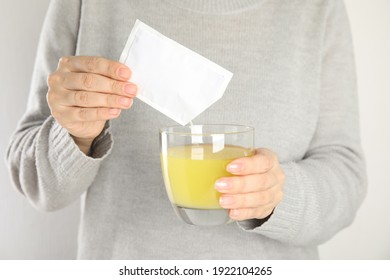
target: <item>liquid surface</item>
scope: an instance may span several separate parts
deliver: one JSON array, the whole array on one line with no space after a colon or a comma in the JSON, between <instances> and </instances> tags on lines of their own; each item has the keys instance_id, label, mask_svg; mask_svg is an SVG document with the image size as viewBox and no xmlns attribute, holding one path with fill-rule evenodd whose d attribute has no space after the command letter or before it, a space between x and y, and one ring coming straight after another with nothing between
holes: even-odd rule
<instances>
[{"instance_id":1,"label":"liquid surface","mask_svg":"<svg viewBox=\"0 0 390 280\"><path fill-rule=\"evenodd\" d=\"M198 145L192 145L173 147L168 148L167 155L162 157L165 183L171 202L180 207L195 209L222 209L219 204L219 198L220 194L214 188L215 181L222 177L233 176L226 171L226 167L233 159L252 155L252 151L243 147L233 146L224 146L220 151L213 151L213 146L208 144L200 144Z\"/></svg>"}]
</instances>

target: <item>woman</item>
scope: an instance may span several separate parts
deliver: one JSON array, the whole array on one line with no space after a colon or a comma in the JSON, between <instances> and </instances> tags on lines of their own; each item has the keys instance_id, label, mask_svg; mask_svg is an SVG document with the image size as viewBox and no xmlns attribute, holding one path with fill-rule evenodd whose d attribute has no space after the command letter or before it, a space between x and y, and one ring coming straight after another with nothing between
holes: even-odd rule
<instances>
[{"instance_id":1,"label":"woman","mask_svg":"<svg viewBox=\"0 0 390 280\"><path fill-rule=\"evenodd\" d=\"M68 1L53 0L50 6L41 37L28 108L9 146L8 160L15 185L39 210L52 211L66 206L82 196L82 214L80 227L78 259L314 259L319 257L317 247L351 223L364 197L366 189L366 173L360 144L355 74L350 31L343 2L336 0L294 1L216 0L118 1L114 3L76 0ZM253 157L232 162L227 169L235 176L218 180L214 187L222 193L220 203L237 222L219 227L196 227L185 224L175 217L164 190L159 161L158 129L174 123L170 119L135 98L138 86L131 82L131 70L117 61L133 25L137 18L178 42L232 71L234 76L223 98L195 119L194 123L242 123L256 128L256 153Z\"/></svg>"}]
</instances>

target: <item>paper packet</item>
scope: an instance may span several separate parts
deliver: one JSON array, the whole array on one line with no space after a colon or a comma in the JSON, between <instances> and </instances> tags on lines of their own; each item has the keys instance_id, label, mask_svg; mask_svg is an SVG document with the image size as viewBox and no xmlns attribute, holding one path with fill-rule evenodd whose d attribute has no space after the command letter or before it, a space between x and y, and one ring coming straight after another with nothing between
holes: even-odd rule
<instances>
[{"instance_id":1,"label":"paper packet","mask_svg":"<svg viewBox=\"0 0 390 280\"><path fill-rule=\"evenodd\" d=\"M186 125L197 116L203 112L215 102L222 97L233 75L231 72L202 56L167 37L137 19L129 36L125 47L119 60L128 66L133 72L131 80L138 86L138 98L177 122L182 125Z\"/></svg>"}]
</instances>

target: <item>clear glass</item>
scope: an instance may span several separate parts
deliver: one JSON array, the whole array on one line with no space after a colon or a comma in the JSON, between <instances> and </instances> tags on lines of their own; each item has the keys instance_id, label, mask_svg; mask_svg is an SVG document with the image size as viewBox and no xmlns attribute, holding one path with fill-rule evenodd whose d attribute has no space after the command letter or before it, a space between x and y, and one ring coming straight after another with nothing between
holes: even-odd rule
<instances>
[{"instance_id":1,"label":"clear glass","mask_svg":"<svg viewBox=\"0 0 390 280\"><path fill-rule=\"evenodd\" d=\"M231 222L227 210L220 207L219 202L220 193L213 187L218 178L232 176L226 169L227 165L235 159L252 155L254 150L254 128L242 125L214 124L206 125L176 126L160 129L160 145L162 170L167 194L176 213L185 223L196 225L221 225Z\"/></svg>"}]
</instances>

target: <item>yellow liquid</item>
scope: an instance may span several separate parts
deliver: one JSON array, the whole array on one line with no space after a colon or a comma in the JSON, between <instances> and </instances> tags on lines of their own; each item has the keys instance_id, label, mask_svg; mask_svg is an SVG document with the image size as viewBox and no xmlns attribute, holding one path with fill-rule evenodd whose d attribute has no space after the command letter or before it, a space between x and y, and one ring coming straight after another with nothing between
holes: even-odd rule
<instances>
[{"instance_id":1,"label":"yellow liquid","mask_svg":"<svg viewBox=\"0 0 390 280\"><path fill-rule=\"evenodd\" d=\"M219 178L233 176L225 170L227 166L233 160L238 158L252 155L252 151L243 147L233 146L225 146L222 150L213 152L213 146L208 144L191 145L174 147L168 148L167 155L162 157L162 162L164 178L165 182L171 202L180 207L196 209L222 209L219 204L219 198L220 194L215 190L214 185Z\"/></svg>"}]
</instances>

